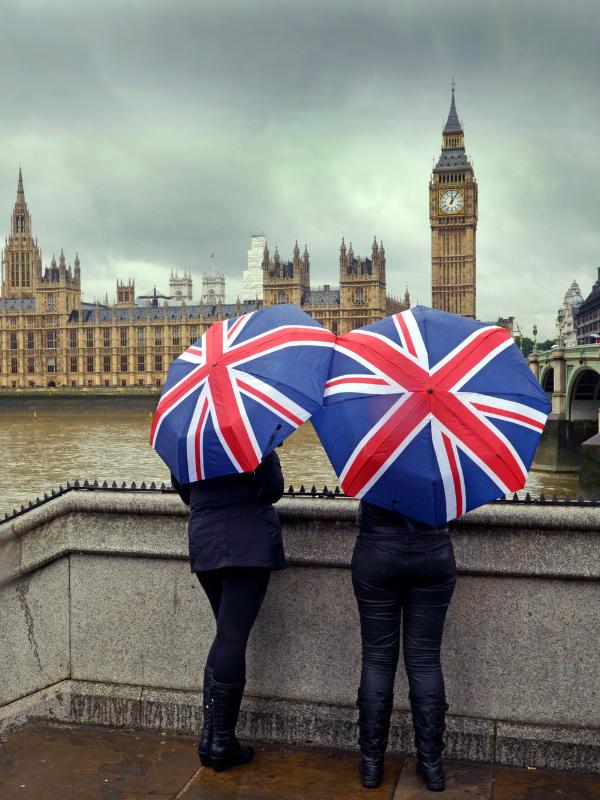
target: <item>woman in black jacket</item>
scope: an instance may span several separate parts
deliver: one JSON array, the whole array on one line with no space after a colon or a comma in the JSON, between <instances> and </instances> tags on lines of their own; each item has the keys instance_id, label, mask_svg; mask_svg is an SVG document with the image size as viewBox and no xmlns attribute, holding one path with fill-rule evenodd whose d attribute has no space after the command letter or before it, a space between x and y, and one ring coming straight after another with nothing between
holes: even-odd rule
<instances>
[{"instance_id":1,"label":"woman in black jacket","mask_svg":"<svg viewBox=\"0 0 600 800\"><path fill-rule=\"evenodd\" d=\"M204 672L203 695L204 720L198 751L202 763L219 771L250 761L254 753L250 746L241 745L234 734L245 684L246 670L245 657L247 641L263 601L272 571L283 569L286 565L278 516L272 504L281 498L284 488L283 477L278 456L273 452L264 459L254 472L237 474L180 485L172 475L172 483L182 499L191 509L188 529L190 564L207 596L216 620L216 634L208 655Z\"/></svg>"},{"instance_id":2,"label":"woman in black jacket","mask_svg":"<svg viewBox=\"0 0 600 800\"><path fill-rule=\"evenodd\" d=\"M447 708L440 656L444 622L456 582L456 567L448 528L435 528L361 500L358 518L359 533L352 560L352 579L361 621L362 651L361 685L358 692L360 764L361 777L365 787L374 788L380 784L392 710L394 681L399 655L401 616L404 660L409 684L409 693L418 759L417 768L431 791L444 790L444 777L441 758Z\"/></svg>"}]
</instances>

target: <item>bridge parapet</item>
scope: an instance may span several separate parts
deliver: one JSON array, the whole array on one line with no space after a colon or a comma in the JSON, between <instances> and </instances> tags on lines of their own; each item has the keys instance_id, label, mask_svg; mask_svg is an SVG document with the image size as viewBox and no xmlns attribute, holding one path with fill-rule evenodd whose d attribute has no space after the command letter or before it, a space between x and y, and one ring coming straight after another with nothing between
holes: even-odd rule
<instances>
[{"instance_id":1,"label":"bridge parapet","mask_svg":"<svg viewBox=\"0 0 600 800\"><path fill-rule=\"evenodd\" d=\"M11 644L0 657L0 729L8 730L36 717L197 733L200 720L202 663L213 636L212 614L187 563L186 509L174 493L70 491L0 525L0 543L5 582L0 591L0 635ZM448 724L448 751L452 756L510 764L599 771L600 706L595 702L600 672L596 649L597 611L600 595L600 508L588 504L564 506L500 502L471 512L452 525L460 581L449 613L444 645L444 662L451 713ZM250 645L248 657L248 695L241 720L242 734L273 741L355 747L355 696L360 666L359 624L351 588L350 564L355 535L356 500L334 496L327 499L286 497L278 505L290 567L274 576ZM401 670L397 680L391 749L406 752L413 747L406 684Z\"/></svg>"}]
</instances>

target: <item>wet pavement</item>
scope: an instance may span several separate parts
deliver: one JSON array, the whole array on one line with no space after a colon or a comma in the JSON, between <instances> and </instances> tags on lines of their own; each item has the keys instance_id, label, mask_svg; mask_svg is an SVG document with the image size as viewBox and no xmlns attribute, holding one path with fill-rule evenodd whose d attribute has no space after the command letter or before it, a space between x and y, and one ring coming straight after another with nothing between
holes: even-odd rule
<instances>
[{"instance_id":1,"label":"wet pavement","mask_svg":"<svg viewBox=\"0 0 600 800\"><path fill-rule=\"evenodd\" d=\"M426 790L415 774L413 758L387 757L384 783L378 790L364 790L357 779L357 753L258 746L254 763L219 774L200 766L195 750L195 740L189 737L85 726L30 724L0 745L0 799L24 798L31 800L122 800L137 798L168 798L176 800L354 800L361 797L376 800L423 800L436 796ZM600 797L600 775L581 775L540 770L510 769L472 763L447 761L447 789L442 796L446 800L587 800Z\"/></svg>"}]
</instances>

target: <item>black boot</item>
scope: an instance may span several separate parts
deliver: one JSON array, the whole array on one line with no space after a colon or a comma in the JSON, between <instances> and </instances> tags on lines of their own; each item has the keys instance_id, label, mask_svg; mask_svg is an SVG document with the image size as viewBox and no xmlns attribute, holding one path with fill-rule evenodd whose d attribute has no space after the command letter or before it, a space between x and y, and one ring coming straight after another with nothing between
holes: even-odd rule
<instances>
[{"instance_id":1,"label":"black boot","mask_svg":"<svg viewBox=\"0 0 600 800\"><path fill-rule=\"evenodd\" d=\"M432 698L414 698L410 695L417 759L416 772L423 777L429 791L443 791L445 787L444 773L442 764L443 738L445 727L445 714L448 709L447 703L443 700Z\"/></svg>"},{"instance_id":2,"label":"black boot","mask_svg":"<svg viewBox=\"0 0 600 800\"><path fill-rule=\"evenodd\" d=\"M212 693L213 669L209 667L205 667L204 673L203 690L203 724L200 738L198 744L198 754L202 764L205 766L211 766L212 762L210 756L210 746L212 735L213 722L212 721Z\"/></svg>"},{"instance_id":3,"label":"black boot","mask_svg":"<svg viewBox=\"0 0 600 800\"><path fill-rule=\"evenodd\" d=\"M213 767L216 772L221 772L233 766L241 765L250 761L254 755L254 749L247 745L241 745L235 736L235 731L245 684L226 684L220 683L213 679L212 686L212 720L213 724L212 737L209 752Z\"/></svg>"},{"instance_id":4,"label":"black boot","mask_svg":"<svg viewBox=\"0 0 600 800\"><path fill-rule=\"evenodd\" d=\"M392 710L393 696L385 696L381 693L367 695L359 688L357 704L359 711L359 730L360 764L359 769L362 783L365 788L377 788L380 784L383 776L384 756L387 746L390 721Z\"/></svg>"}]
</instances>

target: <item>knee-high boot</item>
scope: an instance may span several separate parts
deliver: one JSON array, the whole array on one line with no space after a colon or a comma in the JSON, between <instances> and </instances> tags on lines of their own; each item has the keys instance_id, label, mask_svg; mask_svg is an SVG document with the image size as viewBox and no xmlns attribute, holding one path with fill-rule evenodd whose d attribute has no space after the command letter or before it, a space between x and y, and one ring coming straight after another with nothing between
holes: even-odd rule
<instances>
[{"instance_id":1,"label":"knee-high boot","mask_svg":"<svg viewBox=\"0 0 600 800\"><path fill-rule=\"evenodd\" d=\"M212 719L213 723L212 736L209 752L214 770L218 772L223 771L231 767L247 763L253 758L254 750L251 746L240 744L235 735L235 730L238 718L245 682L238 684L222 684L213 679L212 686Z\"/></svg>"},{"instance_id":2,"label":"knee-high boot","mask_svg":"<svg viewBox=\"0 0 600 800\"><path fill-rule=\"evenodd\" d=\"M211 766L210 747L212 736L213 723L212 718L212 693L213 669L207 666L204 671L203 690L203 723L200 738L198 744L198 754L201 761L204 766Z\"/></svg>"},{"instance_id":3,"label":"knee-high boot","mask_svg":"<svg viewBox=\"0 0 600 800\"><path fill-rule=\"evenodd\" d=\"M387 746L389 730L393 701L393 695L376 692L367 695L360 687L358 694L357 705L359 709L359 736L358 741L360 749L360 775L364 788L376 788L380 785L383 775L384 757Z\"/></svg>"},{"instance_id":4,"label":"knee-high boot","mask_svg":"<svg viewBox=\"0 0 600 800\"><path fill-rule=\"evenodd\" d=\"M443 735L445 728L445 716L448 706L444 699L430 698L416 698L409 694L412 712L413 724L415 735L415 744L417 751L417 771L424 779L429 790L434 791L443 791L445 787L445 781L442 763Z\"/></svg>"}]
</instances>

